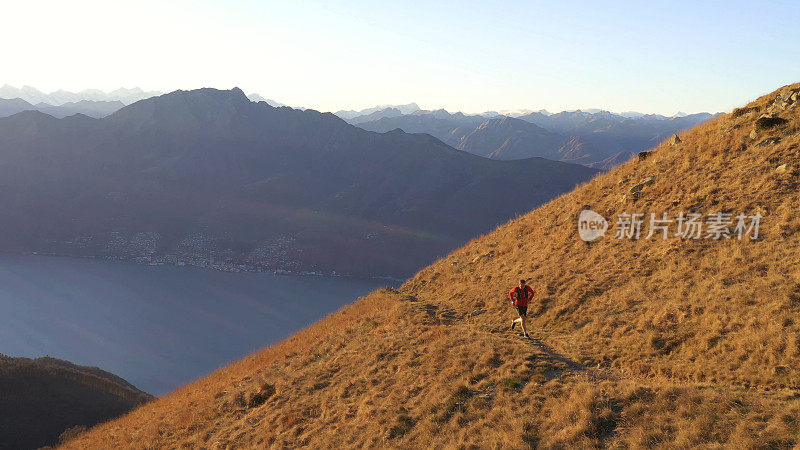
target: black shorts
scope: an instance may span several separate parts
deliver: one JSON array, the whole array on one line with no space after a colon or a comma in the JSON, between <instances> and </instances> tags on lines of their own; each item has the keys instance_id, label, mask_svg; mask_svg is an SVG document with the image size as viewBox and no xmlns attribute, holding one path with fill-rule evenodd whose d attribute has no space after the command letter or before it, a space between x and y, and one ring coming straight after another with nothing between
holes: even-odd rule
<instances>
[{"instance_id":1,"label":"black shorts","mask_svg":"<svg viewBox=\"0 0 800 450\"><path fill-rule=\"evenodd\" d=\"M527 314L527 312L528 306L523 306L515 305L516 308L518 312L521 317L525 317Z\"/></svg>"}]
</instances>

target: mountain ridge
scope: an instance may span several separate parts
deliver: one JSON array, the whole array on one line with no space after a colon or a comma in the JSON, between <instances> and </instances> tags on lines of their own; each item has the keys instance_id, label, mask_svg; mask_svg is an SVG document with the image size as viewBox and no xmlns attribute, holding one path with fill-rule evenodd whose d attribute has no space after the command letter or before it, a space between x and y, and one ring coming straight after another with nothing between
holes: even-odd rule
<instances>
[{"instance_id":1,"label":"mountain ridge","mask_svg":"<svg viewBox=\"0 0 800 450\"><path fill-rule=\"evenodd\" d=\"M372 120L365 120L372 117L357 118L348 120L364 129L381 132L397 128L407 131L428 133L456 148L468 149L471 153L499 159L517 159L534 156L575 163L607 170L626 161L625 157L635 154L653 146L674 134L710 119L712 115L705 113L670 118L658 115L644 114L631 118L600 110L591 113L579 110L556 113L534 112L516 117L498 116L489 118L479 115L451 114L444 110L431 111L419 111L409 114L384 114ZM575 139L580 139L580 156L576 157ZM544 129L546 133L527 127L522 122ZM502 123L518 123L516 127L503 126Z\"/></svg>"},{"instance_id":2,"label":"mountain ridge","mask_svg":"<svg viewBox=\"0 0 800 450\"><path fill-rule=\"evenodd\" d=\"M51 105L44 103L37 103L35 106L19 98L7 99L0 98L0 117L6 117L24 111L34 110L42 112L57 118L62 118L76 114L81 114L97 118L102 118L122 108L124 104L118 101L104 101L82 100L75 102L69 102L56 106Z\"/></svg>"},{"instance_id":3,"label":"mountain ridge","mask_svg":"<svg viewBox=\"0 0 800 450\"><path fill-rule=\"evenodd\" d=\"M574 152L565 155L561 149L569 142L561 135L556 134L534 124L518 119L507 117L489 119L467 135L463 136L457 148L465 151L492 159L511 160L517 160L532 156L537 156L549 159L563 161L567 159L572 163L592 162L600 158L600 155L586 154L575 155Z\"/></svg>"},{"instance_id":4,"label":"mountain ridge","mask_svg":"<svg viewBox=\"0 0 800 450\"><path fill-rule=\"evenodd\" d=\"M73 103L81 101L119 101L125 104L129 104L142 99L163 94L159 91L144 91L139 88L130 88L132 89L120 88L110 92L106 92L96 89L88 89L78 92L73 92L62 90L58 90L47 94L31 86L25 86L18 88L6 84L0 87L0 98L8 99L19 98L35 105L41 103L43 103L54 106L60 106L66 103Z\"/></svg>"},{"instance_id":5,"label":"mountain ridge","mask_svg":"<svg viewBox=\"0 0 800 450\"><path fill-rule=\"evenodd\" d=\"M203 89L177 92L142 100L101 119L74 116L59 120L38 112L26 112L0 119L0 144L9 150L0 156L0 171L7 186L0 199L7 213L0 212L6 226L0 242L3 250L118 258L148 263L190 264L236 271L259 270L402 277L471 236L567 190L597 173L592 169L534 158L512 164L489 160L458 151L430 135L407 133L374 133L352 126L333 114L251 102L241 90ZM388 249L404 249L403 258L391 257ZM527 180L508 174L529 173ZM476 198L485 202L481 208L474 207Z\"/></svg>"}]
</instances>

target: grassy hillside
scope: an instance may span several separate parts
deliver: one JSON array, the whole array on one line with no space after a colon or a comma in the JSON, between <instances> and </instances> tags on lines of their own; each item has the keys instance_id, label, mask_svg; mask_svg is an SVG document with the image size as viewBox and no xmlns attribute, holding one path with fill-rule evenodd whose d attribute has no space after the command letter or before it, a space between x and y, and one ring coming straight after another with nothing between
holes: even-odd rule
<instances>
[{"instance_id":1,"label":"grassy hillside","mask_svg":"<svg viewBox=\"0 0 800 450\"><path fill-rule=\"evenodd\" d=\"M680 135L681 142L670 141L472 242L423 270L399 288L377 291L279 344L255 354L110 423L99 426L67 444L76 448L207 446L211 448L264 446L375 447L478 446L482 447L673 446L790 447L800 442L800 301L798 186L800 174L800 83L760 98L751 104ZM713 214L719 211L763 215L758 239L646 239L647 223L640 240L614 239L616 216L623 213ZM529 277L538 297L532 306L534 339L527 341L508 329L513 315L505 297L519 277ZM606 236L588 244L578 237L577 217L587 207L611 220Z\"/></svg>"},{"instance_id":2,"label":"grassy hillside","mask_svg":"<svg viewBox=\"0 0 800 450\"><path fill-rule=\"evenodd\" d=\"M0 449L28 449L55 444L61 436L121 415L153 398L118 376L94 367L79 366L66 361L48 357L32 359L10 357L0 354Z\"/></svg>"}]
</instances>

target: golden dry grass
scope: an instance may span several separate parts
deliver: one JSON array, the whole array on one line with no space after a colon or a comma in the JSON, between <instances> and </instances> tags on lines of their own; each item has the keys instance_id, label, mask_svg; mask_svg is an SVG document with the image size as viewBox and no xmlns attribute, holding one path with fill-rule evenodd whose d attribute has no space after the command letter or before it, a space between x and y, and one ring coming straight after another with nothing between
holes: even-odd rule
<instances>
[{"instance_id":1,"label":"golden dry grass","mask_svg":"<svg viewBox=\"0 0 800 450\"><path fill-rule=\"evenodd\" d=\"M412 447L478 448L669 447L790 448L800 442L800 257L799 250L800 109L797 102L776 114L788 122L762 128L755 123L781 93L800 91L799 83L762 97L750 105L682 134L680 145L659 144L647 158L628 163L477 239L423 270L399 288L375 292L279 344L255 354L110 423L104 424L66 444L72 448ZM709 213L725 211L763 214L759 240L618 240L612 238L615 215L625 212L668 213L674 217L679 211ZM532 328L537 340L523 340L507 329L512 317L505 295L521 276L530 278L537 291ZM609 235L588 245L577 236L577 216L586 206L612 220ZM649 176L657 177L633 200L629 189Z\"/></svg>"}]
</instances>

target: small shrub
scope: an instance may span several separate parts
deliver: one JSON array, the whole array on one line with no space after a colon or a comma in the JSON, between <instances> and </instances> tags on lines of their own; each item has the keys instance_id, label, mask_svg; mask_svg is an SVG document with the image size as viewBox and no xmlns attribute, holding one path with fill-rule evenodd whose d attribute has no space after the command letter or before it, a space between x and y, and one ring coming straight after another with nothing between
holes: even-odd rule
<instances>
[{"instance_id":1,"label":"small shrub","mask_svg":"<svg viewBox=\"0 0 800 450\"><path fill-rule=\"evenodd\" d=\"M784 124L788 122L787 120L779 117L762 117L756 120L756 124L757 128L762 129L766 129L770 128Z\"/></svg>"},{"instance_id":2,"label":"small shrub","mask_svg":"<svg viewBox=\"0 0 800 450\"><path fill-rule=\"evenodd\" d=\"M519 389L523 387L525 383L518 378L514 377L509 377L503 379L498 383L500 387L509 390L515 390Z\"/></svg>"},{"instance_id":3,"label":"small shrub","mask_svg":"<svg viewBox=\"0 0 800 450\"><path fill-rule=\"evenodd\" d=\"M265 383L259 391L249 396L247 403L248 408L253 408L262 405L269 398L275 393L275 386Z\"/></svg>"},{"instance_id":4,"label":"small shrub","mask_svg":"<svg viewBox=\"0 0 800 450\"><path fill-rule=\"evenodd\" d=\"M460 386L444 404L442 412L435 420L439 423L447 422L457 412L466 410L467 404L474 394L474 392L465 386Z\"/></svg>"},{"instance_id":5,"label":"small shrub","mask_svg":"<svg viewBox=\"0 0 800 450\"><path fill-rule=\"evenodd\" d=\"M469 380L471 384L474 384L479 382L487 377L489 375L486 373L478 373L480 374L473 375Z\"/></svg>"},{"instance_id":6,"label":"small shrub","mask_svg":"<svg viewBox=\"0 0 800 450\"><path fill-rule=\"evenodd\" d=\"M327 387L330 383L327 381L322 381L316 383L312 385L310 391L314 391L323 389Z\"/></svg>"},{"instance_id":7,"label":"small shrub","mask_svg":"<svg viewBox=\"0 0 800 450\"><path fill-rule=\"evenodd\" d=\"M397 424L392 427L389 431L389 439L394 439L402 436L409 432L413 428L416 423L416 420L405 414L401 414L397 419Z\"/></svg>"},{"instance_id":8,"label":"small shrub","mask_svg":"<svg viewBox=\"0 0 800 450\"><path fill-rule=\"evenodd\" d=\"M793 286L788 295L788 306L791 308L795 308L800 307L800 283Z\"/></svg>"}]
</instances>

